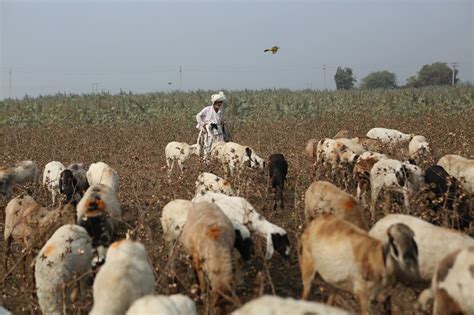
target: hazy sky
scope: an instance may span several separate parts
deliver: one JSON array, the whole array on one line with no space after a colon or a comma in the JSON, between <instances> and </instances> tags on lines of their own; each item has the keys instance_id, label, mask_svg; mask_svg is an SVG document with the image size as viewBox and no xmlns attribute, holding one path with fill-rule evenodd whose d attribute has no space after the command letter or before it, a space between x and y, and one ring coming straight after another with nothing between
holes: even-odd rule
<instances>
[{"instance_id":1,"label":"hazy sky","mask_svg":"<svg viewBox=\"0 0 474 315\"><path fill-rule=\"evenodd\" d=\"M459 1L391 1L387 0L369 1L211 1L12 1L0 0L0 64L1 78L0 99L10 96L9 68L12 72L12 97L63 92L90 92L96 82L99 89L115 93L121 89L136 92L166 91L180 88L179 68L182 67L182 89L259 89L266 88L313 89L335 88L334 77L337 66L352 67L358 81L373 70L389 70L395 72L400 84L404 84L407 77L415 74L422 65L438 61L459 62L460 80L474 82L473 65L473 0ZM275 56L262 51L274 45L281 46L280 51ZM327 67L324 81L323 63Z\"/></svg>"}]
</instances>

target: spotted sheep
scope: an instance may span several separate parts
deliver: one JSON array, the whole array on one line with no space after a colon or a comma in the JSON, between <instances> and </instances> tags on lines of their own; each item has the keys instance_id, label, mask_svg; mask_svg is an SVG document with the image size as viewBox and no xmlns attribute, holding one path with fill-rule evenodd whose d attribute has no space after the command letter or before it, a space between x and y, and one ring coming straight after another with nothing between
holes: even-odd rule
<instances>
[{"instance_id":1,"label":"spotted sheep","mask_svg":"<svg viewBox=\"0 0 474 315\"><path fill-rule=\"evenodd\" d=\"M420 135L416 135L410 140L408 148L409 152L409 157L418 163L427 158L431 154L431 150L430 146L425 137Z\"/></svg>"},{"instance_id":2,"label":"spotted sheep","mask_svg":"<svg viewBox=\"0 0 474 315\"><path fill-rule=\"evenodd\" d=\"M209 191L212 192L219 192L231 196L235 195L235 193L231 186L230 182L214 174L207 172L202 172L198 177L197 181L195 182L196 188L196 195L203 194Z\"/></svg>"},{"instance_id":3,"label":"spotted sheep","mask_svg":"<svg viewBox=\"0 0 474 315\"><path fill-rule=\"evenodd\" d=\"M414 136L414 134L406 134L397 130L393 129L381 128L373 128L368 131L366 135L368 138L375 139L379 140L386 144L391 145L397 144L397 143L410 141Z\"/></svg>"},{"instance_id":4,"label":"spotted sheep","mask_svg":"<svg viewBox=\"0 0 474 315\"><path fill-rule=\"evenodd\" d=\"M191 157L193 155L199 156L201 151L201 145L197 144L190 145L186 143L178 142L173 141L173 142L168 143L165 149L166 164L168 169L168 174L171 175L174 165L175 161L177 161L179 167L182 173L186 163Z\"/></svg>"},{"instance_id":5,"label":"spotted sheep","mask_svg":"<svg viewBox=\"0 0 474 315\"><path fill-rule=\"evenodd\" d=\"M147 253L143 244L126 239L115 242L108 249L105 263L100 269L95 278L93 286L93 297L94 303L90 315L123 315L135 301L146 295L153 293L155 281L155 277L152 266L149 261Z\"/></svg>"},{"instance_id":6,"label":"spotted sheep","mask_svg":"<svg viewBox=\"0 0 474 315\"><path fill-rule=\"evenodd\" d=\"M4 246L4 266L7 270L8 262L10 255L10 248L13 241L23 241L23 249L28 250L35 248L39 248L42 244L38 244L46 240L60 226L67 223L74 223L74 210L73 206L66 204L65 206L59 207L53 210L49 210L39 204L30 196L20 196L10 200L5 209ZM26 267L29 266L30 255L25 255L23 261ZM25 267L25 271L29 270Z\"/></svg>"},{"instance_id":7,"label":"spotted sheep","mask_svg":"<svg viewBox=\"0 0 474 315\"><path fill-rule=\"evenodd\" d=\"M433 310L432 315L474 314L474 299L472 298L474 290L474 245L448 253L438 264L432 280L431 287L422 293L418 301L425 310L429 299L434 298Z\"/></svg>"},{"instance_id":8,"label":"spotted sheep","mask_svg":"<svg viewBox=\"0 0 474 315\"><path fill-rule=\"evenodd\" d=\"M182 199L176 199L167 203L163 208L160 220L161 222L163 233L167 246L171 246L174 241L178 239L182 232L187 219L188 213L194 204L191 201ZM235 233L235 241L234 246L239 252L243 260L249 260L253 252L253 242L251 238L250 231L242 224L236 221L231 220Z\"/></svg>"},{"instance_id":9,"label":"spotted sheep","mask_svg":"<svg viewBox=\"0 0 474 315\"><path fill-rule=\"evenodd\" d=\"M404 205L407 211L410 211L410 197L419 190L424 181L422 172L420 168L407 162L403 162L392 159L382 159L374 164L370 172L371 196L371 207L370 207L372 218L373 220L375 217L375 208L378 198L380 192L383 188L389 191L399 192L403 194L404 200Z\"/></svg>"},{"instance_id":10,"label":"spotted sheep","mask_svg":"<svg viewBox=\"0 0 474 315\"><path fill-rule=\"evenodd\" d=\"M216 141L218 142L213 142L213 143L211 147L210 154L213 159L219 160L222 158L223 150L223 146L224 146L226 142L222 141Z\"/></svg>"},{"instance_id":11,"label":"spotted sheep","mask_svg":"<svg viewBox=\"0 0 474 315\"><path fill-rule=\"evenodd\" d=\"M305 216L306 222L310 222L319 215L324 212L333 213L338 217L347 221L364 230L368 230L367 222L364 216L364 209L356 200L353 196L343 191L334 185L326 181L317 181L312 183L306 191L305 196Z\"/></svg>"},{"instance_id":12,"label":"spotted sheep","mask_svg":"<svg viewBox=\"0 0 474 315\"><path fill-rule=\"evenodd\" d=\"M435 272L436 267L446 254L465 247L474 245L474 239L457 231L437 226L415 217L401 214L390 214L376 222L369 232L369 235L381 241L386 241L388 229L394 224L403 224L409 227L414 233L415 242L417 243L418 249L419 275L405 275L405 278L409 279L408 283L411 285L425 285L431 280Z\"/></svg>"},{"instance_id":13,"label":"spotted sheep","mask_svg":"<svg viewBox=\"0 0 474 315\"><path fill-rule=\"evenodd\" d=\"M404 224L395 224L387 230L388 241L382 242L369 236L366 231L361 230L352 224L329 213L324 213L309 223L300 239L299 257L303 284L302 299L308 299L312 281L316 273L319 273L323 280L336 287L353 293L358 301L360 306L361 314L370 314L371 300L383 298L384 290L395 283L395 277L394 272L396 268L417 274L418 267L417 246L413 238L413 231ZM330 303L335 298L333 293L329 298Z\"/></svg>"},{"instance_id":14,"label":"spotted sheep","mask_svg":"<svg viewBox=\"0 0 474 315\"><path fill-rule=\"evenodd\" d=\"M264 295L258 298L253 299L238 309L231 313L231 315L255 315L260 314L283 315L314 315L318 314L325 315L349 315L349 313L339 308L330 306L322 303L297 300L287 297L286 298L277 296Z\"/></svg>"},{"instance_id":15,"label":"spotted sheep","mask_svg":"<svg viewBox=\"0 0 474 315\"><path fill-rule=\"evenodd\" d=\"M227 175L230 170L230 175L233 176L236 172L241 170L246 165L251 168L262 170L265 168L265 161L260 157L256 154L255 150L248 146L241 145L237 143L231 142L226 142L222 147L222 154L221 161L225 171Z\"/></svg>"},{"instance_id":16,"label":"spotted sheep","mask_svg":"<svg viewBox=\"0 0 474 315\"><path fill-rule=\"evenodd\" d=\"M357 190L356 197L359 202L361 202L365 207L366 203L366 195L370 190L370 172L375 163L376 163L380 160L389 158L385 155L380 153L370 151L366 151L359 156L354 166L353 171L353 179L357 185Z\"/></svg>"},{"instance_id":17,"label":"spotted sheep","mask_svg":"<svg viewBox=\"0 0 474 315\"><path fill-rule=\"evenodd\" d=\"M118 174L115 169L114 169L107 164L103 162L98 162L90 165L88 170L86 174L89 185L92 186L98 184L103 184L113 189L114 192L117 193L119 192L119 178Z\"/></svg>"},{"instance_id":18,"label":"spotted sheep","mask_svg":"<svg viewBox=\"0 0 474 315\"><path fill-rule=\"evenodd\" d=\"M333 177L335 176L338 169L341 169L345 166L350 165L356 161L358 157L347 145L339 141L340 139L336 140L328 138L322 139L318 142L317 146L316 163L321 164L328 164L331 168Z\"/></svg>"},{"instance_id":19,"label":"spotted sheep","mask_svg":"<svg viewBox=\"0 0 474 315\"><path fill-rule=\"evenodd\" d=\"M463 188L467 191L472 194L474 193L474 159L468 159L458 155L449 154L440 158L436 165L442 166L446 170L448 174L456 178L460 183Z\"/></svg>"},{"instance_id":20,"label":"spotted sheep","mask_svg":"<svg viewBox=\"0 0 474 315\"><path fill-rule=\"evenodd\" d=\"M271 187L274 191L275 195L275 201L273 205L273 209L276 210L277 206L277 202L279 199L281 209L285 208L284 207L283 196L284 189L284 185L288 171L288 163L285 158L283 154L279 153L274 154L270 155L268 164L269 180Z\"/></svg>"},{"instance_id":21,"label":"spotted sheep","mask_svg":"<svg viewBox=\"0 0 474 315\"><path fill-rule=\"evenodd\" d=\"M153 295L149 294L135 301L127 311L125 315L137 315L141 314L154 315L197 315L196 305L195 305L194 301L187 296L180 294L168 295L170 296L162 295Z\"/></svg>"},{"instance_id":22,"label":"spotted sheep","mask_svg":"<svg viewBox=\"0 0 474 315\"><path fill-rule=\"evenodd\" d=\"M229 196L219 193L208 192L208 193L193 198L192 202L201 202L205 201L215 203L229 218L233 222L237 222L247 227L251 231L256 233L261 236L266 238L266 250L265 259L270 259L272 256L275 250L281 255L286 258L289 258L290 249L290 245L287 232L282 228L268 221L261 215L254 208L245 198L233 196Z\"/></svg>"},{"instance_id":23,"label":"spotted sheep","mask_svg":"<svg viewBox=\"0 0 474 315\"><path fill-rule=\"evenodd\" d=\"M77 224L85 228L92 237L92 247L98 250L98 261L102 262L104 258L104 251L112 242L122 216L122 211L119 202L113 189L103 184L97 184L89 187L83 197L77 205L76 210Z\"/></svg>"},{"instance_id":24,"label":"spotted sheep","mask_svg":"<svg viewBox=\"0 0 474 315\"><path fill-rule=\"evenodd\" d=\"M36 291L40 308L43 314L63 314L63 304L69 304L74 301L68 301L62 299L69 297L73 300L77 294L73 294L70 286L65 285L90 270L92 255L91 240L86 230L80 226L74 225L64 225L57 229L48 241L43 246L35 260L35 278L37 290ZM85 288L85 277L79 281L82 288ZM66 294L63 294L63 288L66 288Z\"/></svg>"},{"instance_id":25,"label":"spotted sheep","mask_svg":"<svg viewBox=\"0 0 474 315\"><path fill-rule=\"evenodd\" d=\"M215 204L207 202L195 202L189 210L186 223L184 226L180 239L186 251L192 258L192 265L197 274L201 293L206 292L207 285L205 278L209 279L209 283L211 290L211 306L215 305L221 295L232 292L234 274L232 270L232 250L235 240L235 235L232 223L223 211Z\"/></svg>"},{"instance_id":26,"label":"spotted sheep","mask_svg":"<svg viewBox=\"0 0 474 315\"><path fill-rule=\"evenodd\" d=\"M61 172L65 170L65 166L61 162L57 161L51 161L45 165L43 173L43 184L51 193L53 206L56 201L56 196L60 194L60 187L59 183L60 177Z\"/></svg>"}]
</instances>

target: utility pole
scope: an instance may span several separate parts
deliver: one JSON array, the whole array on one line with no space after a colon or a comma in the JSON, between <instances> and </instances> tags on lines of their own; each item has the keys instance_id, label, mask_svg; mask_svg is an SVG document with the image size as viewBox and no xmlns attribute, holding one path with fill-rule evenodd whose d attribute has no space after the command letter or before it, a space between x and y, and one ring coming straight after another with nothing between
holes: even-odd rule
<instances>
[{"instance_id":1,"label":"utility pole","mask_svg":"<svg viewBox=\"0 0 474 315\"><path fill-rule=\"evenodd\" d=\"M179 90L183 89L182 88L182 68L180 65L179 70L179 75L180 77Z\"/></svg>"},{"instance_id":2,"label":"utility pole","mask_svg":"<svg viewBox=\"0 0 474 315\"><path fill-rule=\"evenodd\" d=\"M457 62L455 62L451 63L451 65L453 70L452 71L452 86L456 85L455 84L455 74L456 68L458 64Z\"/></svg>"},{"instance_id":3,"label":"utility pole","mask_svg":"<svg viewBox=\"0 0 474 315\"><path fill-rule=\"evenodd\" d=\"M326 88L326 82L325 79L326 81L325 76L326 78L325 71L325 64L323 64L323 70L324 84L324 91Z\"/></svg>"},{"instance_id":4,"label":"utility pole","mask_svg":"<svg viewBox=\"0 0 474 315\"><path fill-rule=\"evenodd\" d=\"M98 92L99 83L95 82L93 82L92 85L92 92L93 94Z\"/></svg>"},{"instance_id":5,"label":"utility pole","mask_svg":"<svg viewBox=\"0 0 474 315\"><path fill-rule=\"evenodd\" d=\"M9 70L9 97L11 100L12 96L12 80L11 67Z\"/></svg>"}]
</instances>

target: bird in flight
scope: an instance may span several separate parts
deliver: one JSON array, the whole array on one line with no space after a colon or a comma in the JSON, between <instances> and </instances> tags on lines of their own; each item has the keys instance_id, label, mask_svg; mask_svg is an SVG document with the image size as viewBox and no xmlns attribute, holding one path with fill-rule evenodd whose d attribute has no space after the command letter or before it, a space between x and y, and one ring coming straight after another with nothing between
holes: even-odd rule
<instances>
[{"instance_id":1,"label":"bird in flight","mask_svg":"<svg viewBox=\"0 0 474 315\"><path fill-rule=\"evenodd\" d=\"M168 82L168 85L171 85L172 83L173 82Z\"/></svg>"},{"instance_id":2,"label":"bird in flight","mask_svg":"<svg viewBox=\"0 0 474 315\"><path fill-rule=\"evenodd\" d=\"M276 52L281 48L277 46L274 46L270 48L264 50L264 52L272 52L272 54L278 53Z\"/></svg>"}]
</instances>

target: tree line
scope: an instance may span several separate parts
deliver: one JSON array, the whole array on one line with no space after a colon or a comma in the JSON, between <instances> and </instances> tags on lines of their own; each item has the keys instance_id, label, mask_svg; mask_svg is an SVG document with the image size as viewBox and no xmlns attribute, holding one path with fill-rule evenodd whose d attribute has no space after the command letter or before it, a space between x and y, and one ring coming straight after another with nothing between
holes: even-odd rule
<instances>
[{"instance_id":1,"label":"tree line","mask_svg":"<svg viewBox=\"0 0 474 315\"><path fill-rule=\"evenodd\" d=\"M402 86L397 85L396 74L387 70L373 72L364 77L361 81L360 86L361 89L394 89L400 87L423 87L430 86L449 85L456 84L459 80L457 77L458 73L458 69L451 69L446 63L440 62L436 62L429 65L422 66L416 74L408 78L406 84ZM347 90L352 89L357 81L351 68L345 67L346 68L338 67L334 79L338 90L343 89Z\"/></svg>"}]
</instances>

